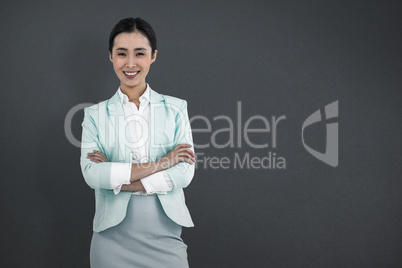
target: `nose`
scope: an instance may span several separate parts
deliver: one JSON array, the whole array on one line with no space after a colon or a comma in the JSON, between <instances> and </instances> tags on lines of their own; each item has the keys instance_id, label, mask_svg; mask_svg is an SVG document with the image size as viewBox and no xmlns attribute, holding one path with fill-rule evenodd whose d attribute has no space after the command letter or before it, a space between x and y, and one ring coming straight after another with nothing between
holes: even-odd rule
<instances>
[{"instance_id":1,"label":"nose","mask_svg":"<svg viewBox=\"0 0 402 268\"><path fill-rule=\"evenodd\" d=\"M135 63L135 59L134 59L130 57L129 57L126 67L129 68L135 68L136 64Z\"/></svg>"}]
</instances>

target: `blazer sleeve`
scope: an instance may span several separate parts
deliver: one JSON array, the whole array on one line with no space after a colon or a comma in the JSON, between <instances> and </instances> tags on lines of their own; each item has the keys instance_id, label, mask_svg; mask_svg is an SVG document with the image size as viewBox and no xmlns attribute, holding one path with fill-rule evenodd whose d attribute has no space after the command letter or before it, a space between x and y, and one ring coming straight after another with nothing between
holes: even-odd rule
<instances>
[{"instance_id":1,"label":"blazer sleeve","mask_svg":"<svg viewBox=\"0 0 402 268\"><path fill-rule=\"evenodd\" d=\"M91 188L96 189L112 189L110 180L112 163L108 162L96 163L87 158L87 154L91 153L95 150L99 151L106 155L105 151L102 145L99 140L97 124L96 123L96 118L94 119L91 115L90 108L84 108L84 118L82 124L81 156L80 161L81 168L83 176L86 182Z\"/></svg>"},{"instance_id":2,"label":"blazer sleeve","mask_svg":"<svg viewBox=\"0 0 402 268\"><path fill-rule=\"evenodd\" d=\"M176 124L175 134L174 141L174 146L173 148L180 144L186 143L192 145L189 149L195 153L193 146L193 141L191 128L188 115L187 106L187 101L184 100L179 112L176 116L175 122ZM168 174L173 184L173 190L180 188L184 188L188 186L192 180L195 172L195 163L191 164L184 162L180 162L175 165L165 170Z\"/></svg>"}]
</instances>

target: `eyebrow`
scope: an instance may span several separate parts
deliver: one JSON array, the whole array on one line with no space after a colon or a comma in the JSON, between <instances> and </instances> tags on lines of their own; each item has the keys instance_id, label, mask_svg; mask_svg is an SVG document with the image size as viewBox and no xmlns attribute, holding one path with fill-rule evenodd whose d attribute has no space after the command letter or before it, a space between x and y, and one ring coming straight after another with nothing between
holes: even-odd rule
<instances>
[{"instance_id":1,"label":"eyebrow","mask_svg":"<svg viewBox=\"0 0 402 268\"><path fill-rule=\"evenodd\" d=\"M135 48L134 51L145 50L145 51L148 49L144 48ZM119 50L128 51L128 49L126 48L118 48L115 50Z\"/></svg>"}]
</instances>

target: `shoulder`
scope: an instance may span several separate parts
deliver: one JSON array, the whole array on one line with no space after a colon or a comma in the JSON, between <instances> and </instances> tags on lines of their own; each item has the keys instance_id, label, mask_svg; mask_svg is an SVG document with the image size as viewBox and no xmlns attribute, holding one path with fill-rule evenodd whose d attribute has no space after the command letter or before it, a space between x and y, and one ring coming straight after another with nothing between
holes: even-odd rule
<instances>
[{"instance_id":1,"label":"shoulder","mask_svg":"<svg viewBox=\"0 0 402 268\"><path fill-rule=\"evenodd\" d=\"M113 96L112 96L108 99L99 102L99 103L89 106L84 109L85 113L87 113L91 115L96 113L98 114L107 112L107 109L111 109L113 112L113 109L115 109L117 104L120 102L120 98L118 92L119 91L116 91Z\"/></svg>"},{"instance_id":2,"label":"shoulder","mask_svg":"<svg viewBox=\"0 0 402 268\"><path fill-rule=\"evenodd\" d=\"M98 103L84 108L84 112L85 116L88 116L94 118L98 118L99 115L105 112L106 112L106 108L108 104L109 100L105 100Z\"/></svg>"},{"instance_id":3,"label":"shoulder","mask_svg":"<svg viewBox=\"0 0 402 268\"><path fill-rule=\"evenodd\" d=\"M180 108L180 110L181 110L187 107L187 101L183 99L176 97L168 95L163 94L159 94L164 98L166 105Z\"/></svg>"},{"instance_id":4,"label":"shoulder","mask_svg":"<svg viewBox=\"0 0 402 268\"><path fill-rule=\"evenodd\" d=\"M100 109L105 109L107 105L109 100L104 100L106 101L102 101L96 104L94 104L85 108L84 110L90 113L94 111L98 111Z\"/></svg>"}]
</instances>

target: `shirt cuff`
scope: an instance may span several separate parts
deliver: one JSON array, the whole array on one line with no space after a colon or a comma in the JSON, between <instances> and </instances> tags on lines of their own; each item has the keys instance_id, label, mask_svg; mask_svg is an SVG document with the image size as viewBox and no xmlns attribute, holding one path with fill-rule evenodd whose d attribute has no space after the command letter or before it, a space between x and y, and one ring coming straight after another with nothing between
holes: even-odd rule
<instances>
[{"instance_id":1,"label":"shirt cuff","mask_svg":"<svg viewBox=\"0 0 402 268\"><path fill-rule=\"evenodd\" d=\"M167 194L167 192L172 190L173 188L173 184L169 176L165 171L161 171L150 175L141 179L141 181L147 194Z\"/></svg>"},{"instance_id":2,"label":"shirt cuff","mask_svg":"<svg viewBox=\"0 0 402 268\"><path fill-rule=\"evenodd\" d=\"M121 190L122 185L125 184L130 184L131 173L131 169L132 165L129 163L112 163L111 166L110 184L112 189L113 189L115 195L117 195Z\"/></svg>"}]
</instances>

